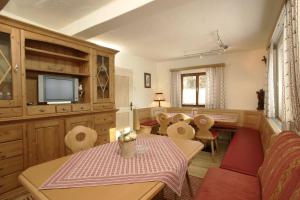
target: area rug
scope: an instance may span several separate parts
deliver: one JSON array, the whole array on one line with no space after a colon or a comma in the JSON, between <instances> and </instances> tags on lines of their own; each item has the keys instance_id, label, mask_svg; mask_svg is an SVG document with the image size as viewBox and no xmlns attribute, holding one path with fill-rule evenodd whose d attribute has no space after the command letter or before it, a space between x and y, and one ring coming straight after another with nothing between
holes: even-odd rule
<instances>
[{"instance_id":1,"label":"area rug","mask_svg":"<svg viewBox=\"0 0 300 200\"><path fill-rule=\"evenodd\" d=\"M159 195L152 200L175 200L175 195L173 191L167 187L166 187L163 192L163 198L162 195ZM177 197L176 200L192 200L193 198L190 194L186 180L186 178L183 186L181 197ZM195 176L191 176L190 174L190 179L193 192L193 193L195 197L196 192L200 186L202 182L203 179Z\"/></svg>"}]
</instances>

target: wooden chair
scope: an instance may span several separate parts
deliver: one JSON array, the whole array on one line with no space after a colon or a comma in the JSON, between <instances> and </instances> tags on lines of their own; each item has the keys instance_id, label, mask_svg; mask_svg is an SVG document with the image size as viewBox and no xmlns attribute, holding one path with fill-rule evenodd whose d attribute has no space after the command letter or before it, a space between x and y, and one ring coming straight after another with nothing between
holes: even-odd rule
<instances>
[{"instance_id":1,"label":"wooden chair","mask_svg":"<svg viewBox=\"0 0 300 200\"><path fill-rule=\"evenodd\" d=\"M194 139L195 135L195 131L194 128L187 123L183 121L179 121L181 122L178 122L169 126L167 129L167 135L170 137L178 138L183 139L190 139L190 140Z\"/></svg>"},{"instance_id":2,"label":"wooden chair","mask_svg":"<svg viewBox=\"0 0 300 200\"><path fill-rule=\"evenodd\" d=\"M210 130L211 128L214 124L214 120L210 117L206 115L199 115L194 118L194 124L197 126L198 130L197 130L195 138L202 141L210 141L211 147L211 153L213 161L215 161L214 154L215 156L214 143L215 143L217 151L218 151L218 143L217 141L218 133Z\"/></svg>"},{"instance_id":3,"label":"wooden chair","mask_svg":"<svg viewBox=\"0 0 300 200\"><path fill-rule=\"evenodd\" d=\"M165 113L161 113L163 112L159 113L156 115L156 119L158 122L160 126L159 129L158 133L161 135L167 135L167 129L171 121L171 118Z\"/></svg>"},{"instance_id":4,"label":"wooden chair","mask_svg":"<svg viewBox=\"0 0 300 200\"><path fill-rule=\"evenodd\" d=\"M189 124L192 120L192 119L191 117L187 115L182 113L177 113L179 114L175 114L172 118L172 123L178 123L176 122L184 121Z\"/></svg>"},{"instance_id":5,"label":"wooden chair","mask_svg":"<svg viewBox=\"0 0 300 200\"><path fill-rule=\"evenodd\" d=\"M187 122L181 121L179 122L178 122L169 126L167 129L167 135L170 137L182 139L187 139L191 140L194 139L195 135L195 131L193 127L188 124ZM193 193L189 177L188 170L186 173L186 177L189 190L191 196L193 197Z\"/></svg>"},{"instance_id":6,"label":"wooden chair","mask_svg":"<svg viewBox=\"0 0 300 200\"><path fill-rule=\"evenodd\" d=\"M66 134L65 139L65 143L68 148L74 153L91 148L93 147L97 139L97 132L94 130L90 128L83 126L76 126Z\"/></svg>"}]
</instances>

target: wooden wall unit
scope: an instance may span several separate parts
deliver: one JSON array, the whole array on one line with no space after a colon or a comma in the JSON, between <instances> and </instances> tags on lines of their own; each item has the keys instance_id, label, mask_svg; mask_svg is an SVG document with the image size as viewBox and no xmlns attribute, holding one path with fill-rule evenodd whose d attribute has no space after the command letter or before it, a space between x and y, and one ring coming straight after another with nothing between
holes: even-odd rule
<instances>
[{"instance_id":1,"label":"wooden wall unit","mask_svg":"<svg viewBox=\"0 0 300 200\"><path fill-rule=\"evenodd\" d=\"M75 38L63 35L58 33L0 16L0 200L9 199L24 192L17 179L21 171L30 166L67 155L68 151L64 143L64 138L67 132L77 125L84 125L95 129L98 134L97 146L109 142L110 138L109 134L111 128L115 128L115 121L114 88L114 57L117 51L103 47ZM85 90L79 101L68 104L55 105L39 104L38 99L38 75L51 75L77 78Z\"/></svg>"}]
</instances>

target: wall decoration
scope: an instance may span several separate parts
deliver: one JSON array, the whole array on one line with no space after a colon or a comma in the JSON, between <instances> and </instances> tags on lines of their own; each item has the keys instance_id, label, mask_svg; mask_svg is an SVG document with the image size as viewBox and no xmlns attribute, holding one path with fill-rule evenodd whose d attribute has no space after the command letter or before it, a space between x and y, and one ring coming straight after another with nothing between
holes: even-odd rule
<instances>
[{"instance_id":1,"label":"wall decoration","mask_svg":"<svg viewBox=\"0 0 300 200\"><path fill-rule=\"evenodd\" d=\"M151 74L149 73L144 73L144 87L147 88L151 88Z\"/></svg>"}]
</instances>

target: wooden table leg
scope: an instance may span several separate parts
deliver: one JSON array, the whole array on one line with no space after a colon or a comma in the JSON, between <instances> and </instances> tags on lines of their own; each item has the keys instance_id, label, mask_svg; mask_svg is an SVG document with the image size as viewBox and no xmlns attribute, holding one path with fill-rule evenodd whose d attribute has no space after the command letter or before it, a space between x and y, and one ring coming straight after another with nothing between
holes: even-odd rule
<instances>
[{"instance_id":1,"label":"wooden table leg","mask_svg":"<svg viewBox=\"0 0 300 200\"><path fill-rule=\"evenodd\" d=\"M191 185L190 178L189 177L188 170L186 173L186 178L188 186L189 192L190 192L190 196L193 197L193 191Z\"/></svg>"}]
</instances>

